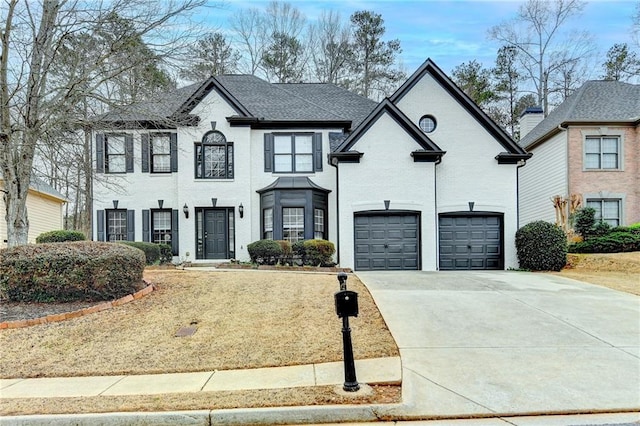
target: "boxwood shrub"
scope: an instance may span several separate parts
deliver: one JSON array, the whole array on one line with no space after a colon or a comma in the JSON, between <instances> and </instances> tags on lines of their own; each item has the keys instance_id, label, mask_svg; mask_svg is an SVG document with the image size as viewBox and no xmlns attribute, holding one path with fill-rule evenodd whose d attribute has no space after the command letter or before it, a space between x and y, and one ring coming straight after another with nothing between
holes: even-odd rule
<instances>
[{"instance_id":1,"label":"boxwood shrub","mask_svg":"<svg viewBox=\"0 0 640 426\"><path fill-rule=\"evenodd\" d=\"M516 247L518 260L521 268L536 271L559 271L566 265L567 243L566 236L560 227L545 221L536 221L528 224L519 229L516 233Z\"/></svg>"},{"instance_id":2,"label":"boxwood shrub","mask_svg":"<svg viewBox=\"0 0 640 426\"><path fill-rule=\"evenodd\" d=\"M296 242L293 246L294 253L299 257L304 265L315 266L332 266L336 263L333 262L333 256L335 252L335 247L333 243L326 240L315 239L311 240L308 240Z\"/></svg>"},{"instance_id":3,"label":"boxwood shrub","mask_svg":"<svg viewBox=\"0 0 640 426\"><path fill-rule=\"evenodd\" d=\"M167 244L159 244L147 242L121 241L119 243L140 249L144 252L147 266L159 263L168 263L172 261L173 257L171 247Z\"/></svg>"},{"instance_id":4,"label":"boxwood shrub","mask_svg":"<svg viewBox=\"0 0 640 426\"><path fill-rule=\"evenodd\" d=\"M36 243L52 243L57 242L78 241L82 241L86 240L86 236L82 232L69 230L55 230L42 233L36 237Z\"/></svg>"},{"instance_id":5,"label":"boxwood shrub","mask_svg":"<svg viewBox=\"0 0 640 426\"><path fill-rule=\"evenodd\" d=\"M29 302L55 302L112 300L137 291L143 287L142 276L145 264L144 253L137 249L119 244L83 241L79 242L47 243L21 246L0 250L0 297L10 301Z\"/></svg>"},{"instance_id":6,"label":"boxwood shrub","mask_svg":"<svg viewBox=\"0 0 640 426\"><path fill-rule=\"evenodd\" d=\"M251 261L260 265L261 264L274 265L279 261L283 254L283 250L281 246L277 241L271 240L258 240L247 245L247 249L249 253Z\"/></svg>"}]
</instances>

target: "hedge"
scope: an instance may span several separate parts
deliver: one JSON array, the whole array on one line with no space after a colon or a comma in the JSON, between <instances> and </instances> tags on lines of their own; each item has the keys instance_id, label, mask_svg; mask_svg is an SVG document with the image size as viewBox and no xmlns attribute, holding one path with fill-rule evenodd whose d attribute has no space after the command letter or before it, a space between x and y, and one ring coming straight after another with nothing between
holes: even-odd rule
<instances>
[{"instance_id":1,"label":"hedge","mask_svg":"<svg viewBox=\"0 0 640 426\"><path fill-rule=\"evenodd\" d=\"M20 302L46 302L99 301L116 299L135 292L143 287L142 276L145 264L144 252L134 248L112 243L83 241L79 242L47 243L21 246L0 250L0 298Z\"/></svg>"},{"instance_id":2,"label":"hedge","mask_svg":"<svg viewBox=\"0 0 640 426\"><path fill-rule=\"evenodd\" d=\"M280 259L283 254L283 250L281 246L277 241L271 240L258 240L247 245L247 249L249 253L251 261L260 265L260 264L275 265Z\"/></svg>"},{"instance_id":3,"label":"hedge","mask_svg":"<svg viewBox=\"0 0 640 426\"><path fill-rule=\"evenodd\" d=\"M86 240L86 236L82 232L69 230L55 230L42 233L36 237L36 243L50 243L59 242L78 241L82 241Z\"/></svg>"},{"instance_id":4,"label":"hedge","mask_svg":"<svg viewBox=\"0 0 640 426\"><path fill-rule=\"evenodd\" d=\"M625 252L640 251L640 233L636 232L622 231L615 227L614 230L605 235L591 238L582 242L572 244L568 246L568 251L572 253L612 253Z\"/></svg>"},{"instance_id":5,"label":"hedge","mask_svg":"<svg viewBox=\"0 0 640 426\"><path fill-rule=\"evenodd\" d=\"M332 242L325 240L314 239L296 242L293 246L293 250L296 256L301 259L303 265L314 266L332 266L336 264L333 261L333 256L335 252L335 247Z\"/></svg>"},{"instance_id":6,"label":"hedge","mask_svg":"<svg viewBox=\"0 0 640 426\"><path fill-rule=\"evenodd\" d=\"M161 244L146 242L120 241L118 243L130 246L141 250L144 252L147 265L152 265L158 263L167 263L172 261L172 255L171 246L165 244Z\"/></svg>"},{"instance_id":7,"label":"hedge","mask_svg":"<svg viewBox=\"0 0 640 426\"><path fill-rule=\"evenodd\" d=\"M548 270L559 271L566 265L567 244L566 237L562 229L555 225L544 221L535 221L528 224L519 229L516 233L516 247L518 260L521 268L536 271L544 271Z\"/></svg>"}]
</instances>

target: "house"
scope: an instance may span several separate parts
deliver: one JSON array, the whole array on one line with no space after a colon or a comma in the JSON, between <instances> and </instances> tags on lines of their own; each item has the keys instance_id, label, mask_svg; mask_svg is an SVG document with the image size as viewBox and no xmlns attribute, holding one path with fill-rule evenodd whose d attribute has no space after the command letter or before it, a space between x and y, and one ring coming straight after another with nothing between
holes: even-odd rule
<instances>
[{"instance_id":1,"label":"house","mask_svg":"<svg viewBox=\"0 0 640 426\"><path fill-rule=\"evenodd\" d=\"M332 240L337 246L336 261L342 266L357 269L503 269L517 264L513 239L518 226L517 174L529 155L479 109L432 61L428 60L391 96L378 104L331 84L272 84L250 75L215 76L200 84L185 87L159 101L113 111L98 117L94 148L97 176L94 183L94 238L98 240L133 240L171 243L174 255L179 261L205 262L214 259L248 259L247 244L260 239L296 241L315 238Z\"/></svg>"},{"instance_id":2,"label":"house","mask_svg":"<svg viewBox=\"0 0 640 426\"><path fill-rule=\"evenodd\" d=\"M36 237L44 232L63 229L63 206L66 201L65 197L52 187L37 177L32 176L30 186L28 191L26 204L27 208L29 222L28 243L35 243ZM7 224L3 214L3 220L0 221L0 236L2 236L2 241L0 241L0 248L6 248L8 236L7 233ZM0 196L0 211L5 212L6 208L4 198ZM4 188L4 182L2 176L0 176L0 193Z\"/></svg>"},{"instance_id":3,"label":"house","mask_svg":"<svg viewBox=\"0 0 640 426\"><path fill-rule=\"evenodd\" d=\"M624 225L640 222L640 85L614 81L588 81L542 120L542 110L527 111L521 119L540 122L521 138L520 146L533 153L533 157L520 174L520 208L522 225L538 219L565 225L570 213L580 206L593 207L596 211L596 217L613 226Z\"/></svg>"}]
</instances>

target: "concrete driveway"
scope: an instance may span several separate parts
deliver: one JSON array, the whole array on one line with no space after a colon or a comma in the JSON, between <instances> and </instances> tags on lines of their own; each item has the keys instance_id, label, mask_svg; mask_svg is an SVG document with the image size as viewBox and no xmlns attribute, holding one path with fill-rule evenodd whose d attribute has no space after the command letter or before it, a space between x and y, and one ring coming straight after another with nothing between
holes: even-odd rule
<instances>
[{"instance_id":1,"label":"concrete driveway","mask_svg":"<svg viewBox=\"0 0 640 426\"><path fill-rule=\"evenodd\" d=\"M369 289L399 346L402 360L404 408L390 414L397 416L454 416L629 411L640 410L640 297L546 274L505 271L483 272L357 272L358 276Z\"/></svg>"}]
</instances>

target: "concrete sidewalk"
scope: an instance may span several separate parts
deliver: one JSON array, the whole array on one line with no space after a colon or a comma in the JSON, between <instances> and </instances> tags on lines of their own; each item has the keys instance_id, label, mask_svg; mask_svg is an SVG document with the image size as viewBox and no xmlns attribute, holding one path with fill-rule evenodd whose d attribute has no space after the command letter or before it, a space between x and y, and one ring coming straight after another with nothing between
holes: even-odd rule
<instances>
[{"instance_id":1,"label":"concrete sidewalk","mask_svg":"<svg viewBox=\"0 0 640 426\"><path fill-rule=\"evenodd\" d=\"M145 395L175 393L269 389L338 385L344 383L343 363L339 362L283 367L186 373L143 375L86 377L11 379L0 379L0 398L33 398L78 397L127 395ZM401 384L401 363L398 357L386 358L356 360L356 366L359 382L370 384Z\"/></svg>"}]
</instances>

